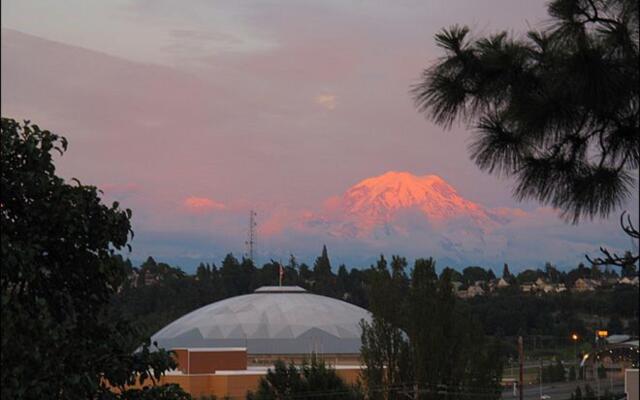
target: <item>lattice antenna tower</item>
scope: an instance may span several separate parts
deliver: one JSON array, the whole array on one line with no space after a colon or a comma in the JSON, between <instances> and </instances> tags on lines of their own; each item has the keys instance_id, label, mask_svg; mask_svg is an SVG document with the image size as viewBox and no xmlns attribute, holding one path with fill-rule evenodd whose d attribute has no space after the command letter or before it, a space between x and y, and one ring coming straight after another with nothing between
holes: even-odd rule
<instances>
[{"instance_id":1,"label":"lattice antenna tower","mask_svg":"<svg viewBox=\"0 0 640 400\"><path fill-rule=\"evenodd\" d=\"M246 251L246 257L255 263L255 250L257 246L257 223L256 218L257 214L254 210L250 210L249 217L249 223L247 240L245 241Z\"/></svg>"}]
</instances>

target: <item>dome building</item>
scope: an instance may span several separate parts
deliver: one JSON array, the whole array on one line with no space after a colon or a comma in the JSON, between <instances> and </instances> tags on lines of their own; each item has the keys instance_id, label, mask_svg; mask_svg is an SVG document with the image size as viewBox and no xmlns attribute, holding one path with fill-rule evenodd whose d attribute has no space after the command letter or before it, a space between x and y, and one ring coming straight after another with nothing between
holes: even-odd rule
<instances>
[{"instance_id":1,"label":"dome building","mask_svg":"<svg viewBox=\"0 0 640 400\"><path fill-rule=\"evenodd\" d=\"M153 335L151 339L166 349L191 348L245 347L249 356L254 359L293 358L314 353L341 359L359 355L361 343L361 320L370 321L370 313L362 308L333 298L312 294L297 286L273 287L260 287L252 294L229 298L200 308L174 321Z\"/></svg>"},{"instance_id":2,"label":"dome building","mask_svg":"<svg viewBox=\"0 0 640 400\"><path fill-rule=\"evenodd\" d=\"M356 382L360 373L361 321L371 322L371 314L366 310L343 301L310 293L297 286L274 287L268 286L259 288L252 294L233 297L204 306L172 322L151 337L151 342L156 342L159 347L174 351L178 367L161 378L161 383L177 383L194 396L243 397L248 390L255 390L260 380L276 359L299 362L314 354L335 368L337 373L348 383Z\"/></svg>"}]
</instances>

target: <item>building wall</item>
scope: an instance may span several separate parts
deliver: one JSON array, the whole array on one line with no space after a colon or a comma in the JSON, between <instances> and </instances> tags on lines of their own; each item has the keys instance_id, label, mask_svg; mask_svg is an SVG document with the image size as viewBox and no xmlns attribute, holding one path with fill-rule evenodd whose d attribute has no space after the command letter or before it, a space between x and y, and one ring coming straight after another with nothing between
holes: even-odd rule
<instances>
[{"instance_id":1,"label":"building wall","mask_svg":"<svg viewBox=\"0 0 640 400\"><path fill-rule=\"evenodd\" d=\"M178 384L195 398L214 395L219 398L227 396L233 398L245 398L248 391L257 391L260 381L267 373L267 368L248 369L248 361L252 360L244 348L190 349L180 349L173 349L175 359L178 365L177 369L168 373L160 378L160 384ZM356 384L360 377L359 357L355 355L320 355L319 358L335 368L337 374L348 384ZM272 354L261 359L265 366L272 366L274 361L284 357ZM287 362L292 361L298 364L309 357L305 355L284 356ZM343 365L348 361L352 361L351 365ZM140 385L133 385L130 387L140 387Z\"/></svg>"},{"instance_id":2,"label":"building wall","mask_svg":"<svg viewBox=\"0 0 640 400\"><path fill-rule=\"evenodd\" d=\"M178 369L184 373L188 373L188 368L189 362L188 364L189 353L188 349L173 349L174 354L174 358L176 362L178 365Z\"/></svg>"},{"instance_id":3,"label":"building wall","mask_svg":"<svg viewBox=\"0 0 640 400\"><path fill-rule=\"evenodd\" d=\"M311 354L248 354L248 364L254 366L272 366L276 360L281 360L287 363L292 362L296 364L302 364L305 360L307 361L311 359ZM361 361L359 354L315 354L316 358L325 362L326 364L334 366L339 365L359 365Z\"/></svg>"},{"instance_id":4,"label":"building wall","mask_svg":"<svg viewBox=\"0 0 640 400\"><path fill-rule=\"evenodd\" d=\"M213 373L218 370L247 370L247 359L246 350L240 351L218 351L214 352L204 351L188 351L188 356L189 368L187 373L194 374L209 373Z\"/></svg>"},{"instance_id":5,"label":"building wall","mask_svg":"<svg viewBox=\"0 0 640 400\"><path fill-rule=\"evenodd\" d=\"M639 369L627 369L625 372L625 392L627 396L627 400L639 400L639 390L640 392L639 384L640 386L639 377Z\"/></svg>"},{"instance_id":6,"label":"building wall","mask_svg":"<svg viewBox=\"0 0 640 400\"><path fill-rule=\"evenodd\" d=\"M226 371L222 374L172 374L163 376L160 380L160 384L169 384L174 383L178 384L195 398L206 396L214 395L219 398L227 396L234 398L244 398L248 391L256 391L261 378L265 376L267 372L261 371L254 372L245 370L236 372L232 371ZM336 370L337 375L341 377L347 384L356 384L360 375L360 367L355 366L350 368L342 367Z\"/></svg>"}]
</instances>

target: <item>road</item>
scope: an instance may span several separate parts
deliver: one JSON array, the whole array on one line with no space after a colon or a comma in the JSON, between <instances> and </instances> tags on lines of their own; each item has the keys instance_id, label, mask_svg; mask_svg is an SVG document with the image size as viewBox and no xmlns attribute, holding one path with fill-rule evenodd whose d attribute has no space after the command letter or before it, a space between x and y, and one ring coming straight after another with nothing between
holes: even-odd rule
<instances>
[{"instance_id":1,"label":"road","mask_svg":"<svg viewBox=\"0 0 640 400\"><path fill-rule=\"evenodd\" d=\"M581 387L583 395L585 394L584 387L587 382L595 391L597 387L596 380L586 382L585 381L564 383L546 384L542 384L542 394L550 396L550 400L568 400L571 398L571 394L579 384ZM538 385L526 385L524 391L524 400L531 400L535 399L539 400L540 396L540 389ZM613 382L613 393L622 393L624 390L624 381L618 380ZM517 399L518 398L513 396L513 389L503 391L502 399L509 400ZM600 381L601 394L604 394L605 389L610 389L611 385L608 379Z\"/></svg>"}]
</instances>

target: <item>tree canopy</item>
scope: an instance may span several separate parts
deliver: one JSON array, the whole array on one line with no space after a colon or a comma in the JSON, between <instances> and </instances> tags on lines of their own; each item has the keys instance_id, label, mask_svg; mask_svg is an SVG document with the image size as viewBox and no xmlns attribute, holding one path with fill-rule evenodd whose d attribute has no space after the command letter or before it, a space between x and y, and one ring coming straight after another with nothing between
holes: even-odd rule
<instances>
[{"instance_id":1,"label":"tree canopy","mask_svg":"<svg viewBox=\"0 0 640 400\"><path fill-rule=\"evenodd\" d=\"M622 205L637 182L637 169L640 163L639 94L639 4L636 0L554 0L547 6L552 22L546 30L528 32L525 38L502 32L487 37L471 38L469 28L455 25L436 34L436 42L446 55L424 71L421 81L412 89L417 107L437 123L447 127L460 118L478 130L470 147L471 157L482 170L515 178L514 196L519 199L534 199L559 209L567 220L577 222L584 217L607 216Z\"/></svg>"},{"instance_id":2,"label":"tree canopy","mask_svg":"<svg viewBox=\"0 0 640 400\"><path fill-rule=\"evenodd\" d=\"M275 362L273 369L269 369L266 376L260 380L257 392L248 394L247 399L252 400L291 399L312 398L317 397L325 399L342 399L346 400L363 398L357 389L349 386L337 375L335 370L328 366L321 360L312 355L311 360L304 363L299 367L291 363L287 366L281 359Z\"/></svg>"},{"instance_id":3,"label":"tree canopy","mask_svg":"<svg viewBox=\"0 0 640 400\"><path fill-rule=\"evenodd\" d=\"M1 153L0 204L2 266L0 282L2 299L1 380L2 398L21 399L161 398L178 399L189 397L177 387L159 386L142 390L130 389L128 385L150 379L156 381L164 371L176 365L166 351L149 351L149 343L141 345L141 337L128 321L109 312L109 301L127 277L127 264L115 252L126 248L131 232L130 223L131 212L120 208L118 204L103 205L96 187L83 185L78 181L70 185L57 176L53 161L53 152L63 154L67 147L66 139L27 122L21 124L12 119L2 118L0 134ZM140 345L141 351L133 353Z\"/></svg>"},{"instance_id":4,"label":"tree canopy","mask_svg":"<svg viewBox=\"0 0 640 400\"><path fill-rule=\"evenodd\" d=\"M456 399L463 393L469 393L491 399L500 397L500 382L503 362L497 343L488 341L479 322L472 317L468 309L454 297L450 269L445 269L439 279L435 271L435 262L431 259L417 259L410 277L404 272L407 262L403 257L393 256L390 270L382 256L378 263L369 288L372 323L363 322L361 358L366 367L363 371L363 379L370 399L395 399L406 398L410 392L420 399Z\"/></svg>"}]
</instances>

